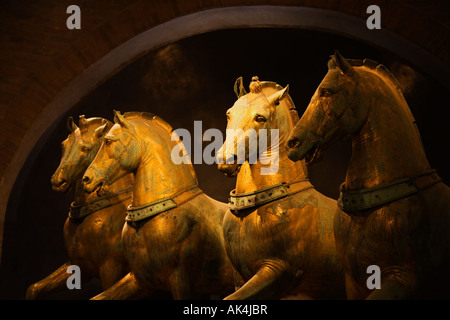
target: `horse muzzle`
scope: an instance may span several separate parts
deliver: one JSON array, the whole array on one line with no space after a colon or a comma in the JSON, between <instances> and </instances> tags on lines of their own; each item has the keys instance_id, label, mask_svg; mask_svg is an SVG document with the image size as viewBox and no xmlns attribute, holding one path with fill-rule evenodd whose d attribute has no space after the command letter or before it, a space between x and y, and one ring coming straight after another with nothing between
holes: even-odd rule
<instances>
[{"instance_id":1,"label":"horse muzzle","mask_svg":"<svg viewBox=\"0 0 450 320\"><path fill-rule=\"evenodd\" d=\"M52 190L58 192L63 193L67 192L71 185L71 182L68 181L64 179L57 177L56 178L52 177L51 182L52 186Z\"/></svg>"},{"instance_id":2,"label":"horse muzzle","mask_svg":"<svg viewBox=\"0 0 450 320\"><path fill-rule=\"evenodd\" d=\"M216 158L218 165L218 170L222 172L227 176L231 177L235 176L239 173L241 166L242 165L238 163L238 157L234 154L227 154L223 152L223 148L221 148L218 153Z\"/></svg>"},{"instance_id":3,"label":"horse muzzle","mask_svg":"<svg viewBox=\"0 0 450 320\"><path fill-rule=\"evenodd\" d=\"M64 169L60 169L60 167L58 167L58 168L51 178L52 189L57 192L65 193L70 187L72 183L71 179L67 178L67 175L63 173Z\"/></svg>"},{"instance_id":4,"label":"horse muzzle","mask_svg":"<svg viewBox=\"0 0 450 320\"><path fill-rule=\"evenodd\" d=\"M82 185L85 192L90 193L94 192L94 191L98 190L98 194L99 193L103 186L105 182L105 178L96 178L87 173L83 176L82 181Z\"/></svg>"},{"instance_id":5,"label":"horse muzzle","mask_svg":"<svg viewBox=\"0 0 450 320\"><path fill-rule=\"evenodd\" d=\"M222 172L227 176L232 177L236 176L239 172L241 167L241 164L218 164L218 170Z\"/></svg>"},{"instance_id":6,"label":"horse muzzle","mask_svg":"<svg viewBox=\"0 0 450 320\"><path fill-rule=\"evenodd\" d=\"M317 144L313 141L302 141L295 137L293 137L288 140L287 144L288 152L288 158L295 162L300 161L304 159L307 164L311 164L319 160L319 149Z\"/></svg>"}]
</instances>

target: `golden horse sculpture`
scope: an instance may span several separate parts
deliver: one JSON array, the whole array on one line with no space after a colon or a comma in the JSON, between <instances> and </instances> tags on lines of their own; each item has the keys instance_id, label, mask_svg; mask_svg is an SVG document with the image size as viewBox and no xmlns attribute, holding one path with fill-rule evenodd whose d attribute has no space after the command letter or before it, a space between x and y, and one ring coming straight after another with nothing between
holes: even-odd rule
<instances>
[{"instance_id":1,"label":"golden horse sculpture","mask_svg":"<svg viewBox=\"0 0 450 320\"><path fill-rule=\"evenodd\" d=\"M131 272L116 284L93 299L126 299L144 296L156 289L171 292L174 299L187 299L208 298L212 295L222 297L234 291L233 268L226 254L222 228L222 220L228 205L210 198L199 189L195 172L189 159L177 165L172 161L171 152L175 147L185 152L184 145L167 122L152 114L141 112L129 112L122 115L115 111L115 124L108 133L96 157L83 177L84 189L89 192L102 188L132 171L135 177L132 202L128 210L126 221L123 228L122 237Z\"/></svg>"},{"instance_id":2,"label":"golden horse sculpture","mask_svg":"<svg viewBox=\"0 0 450 320\"><path fill-rule=\"evenodd\" d=\"M121 243L121 233L126 213L126 209L131 200L131 196L133 179L132 175L125 176L112 185L103 195L84 193L81 183L82 176L99 149L104 135L112 126L111 122L102 118L86 118L80 115L79 128L74 122L71 116L68 120L68 126L70 133L67 138L62 144L62 157L59 165L51 179L53 190L60 192L66 192L75 184L75 199L70 208L69 215L64 226L64 238L69 260L46 278L30 286L26 294L26 299L37 299L66 288L66 282L71 273L67 273L68 267L73 264L79 266L82 273L81 281L85 282L92 277L100 278L103 290L107 289L123 277L129 270Z\"/></svg>"},{"instance_id":3,"label":"golden horse sculpture","mask_svg":"<svg viewBox=\"0 0 450 320\"><path fill-rule=\"evenodd\" d=\"M257 77L253 77L250 87L250 93L246 92L242 84L242 78L238 78L234 87L239 100L227 112L227 135L225 143L218 152L218 169L228 175L237 175L236 189L230 193L229 209L225 215L223 228L227 252L235 268L245 282L237 291L225 298L231 300L254 299L279 299L288 296L305 299L345 299L344 272L337 259L333 230L333 221L337 205L335 200L327 197L315 190L307 177L306 167L303 162L294 163L288 159L285 143L291 130L298 119L294 104L288 93L288 85L284 88L273 82L260 82ZM260 145L262 132L268 132L268 140L273 142L266 148L250 151L250 145ZM239 162L239 149L244 146L244 157ZM252 140L247 132L253 131L258 133ZM242 132L231 137L229 129ZM273 138L276 133L278 129L278 143Z\"/></svg>"},{"instance_id":4,"label":"golden horse sculpture","mask_svg":"<svg viewBox=\"0 0 450 320\"><path fill-rule=\"evenodd\" d=\"M336 141L345 137L352 137L352 153L338 203L343 210L337 213L334 225L338 253L346 274L347 296L352 299L380 299L437 298L449 297L450 279L450 235L450 190L441 180L434 170L430 169L414 119L396 80L386 68L371 60L346 60L337 51L328 62L328 72L316 90L304 114L293 130L288 145L290 149L289 158L295 161L305 159L309 164L318 160L324 149ZM378 266L380 273L380 289L368 288L368 266Z\"/></svg>"}]
</instances>

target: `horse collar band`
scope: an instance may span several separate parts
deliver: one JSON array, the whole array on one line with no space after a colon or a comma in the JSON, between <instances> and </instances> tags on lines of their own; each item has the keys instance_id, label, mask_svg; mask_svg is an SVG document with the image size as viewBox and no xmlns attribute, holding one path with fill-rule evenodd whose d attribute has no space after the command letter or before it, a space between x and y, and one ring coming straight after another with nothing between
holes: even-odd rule
<instances>
[{"instance_id":1,"label":"horse collar band","mask_svg":"<svg viewBox=\"0 0 450 320\"><path fill-rule=\"evenodd\" d=\"M131 222L139 221L145 219L155 216L163 212L167 211L176 207L192 199L201 193L203 191L196 186L194 186L173 195L172 196L157 200L145 205L136 207L129 206L127 212L126 221Z\"/></svg>"},{"instance_id":2,"label":"horse collar band","mask_svg":"<svg viewBox=\"0 0 450 320\"><path fill-rule=\"evenodd\" d=\"M346 191L344 183L340 185L340 195L338 201L338 205L342 211L351 216L356 216L368 209L372 209L389 203L406 197L412 195L441 181L441 178L437 175L435 170L431 170L417 176L399 180L386 184L371 188L352 191Z\"/></svg>"},{"instance_id":3,"label":"horse collar band","mask_svg":"<svg viewBox=\"0 0 450 320\"><path fill-rule=\"evenodd\" d=\"M71 220L78 220L83 218L97 211L102 209L116 204L126 199L131 198L131 194L132 188L127 188L117 193L111 194L80 205L75 203L75 201L71 203L69 210L69 215L68 215ZM118 198L113 201L110 199L114 197ZM119 197L124 194L127 196L124 197Z\"/></svg>"},{"instance_id":4,"label":"horse collar band","mask_svg":"<svg viewBox=\"0 0 450 320\"><path fill-rule=\"evenodd\" d=\"M241 210L250 208L265 204L308 189L313 188L308 179L304 179L288 183L285 182L251 192L236 194L236 188L230 192L229 204L229 208L231 212L235 212ZM295 186L301 183L304 182L304 185Z\"/></svg>"}]
</instances>

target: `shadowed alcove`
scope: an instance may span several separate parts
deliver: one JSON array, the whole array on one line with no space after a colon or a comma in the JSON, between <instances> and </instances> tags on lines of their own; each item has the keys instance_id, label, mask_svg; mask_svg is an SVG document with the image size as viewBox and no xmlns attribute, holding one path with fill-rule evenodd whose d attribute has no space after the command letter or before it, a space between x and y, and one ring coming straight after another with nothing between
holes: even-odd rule
<instances>
[{"instance_id":1,"label":"shadowed alcove","mask_svg":"<svg viewBox=\"0 0 450 320\"><path fill-rule=\"evenodd\" d=\"M58 114L50 114L52 119L36 137L37 141L29 153L15 180L8 199L4 223L0 283L0 298L22 299L29 285L44 278L67 260L63 239L62 229L74 191L62 195L51 190L50 178L58 165L61 155L60 143L67 137L66 119L70 116L103 117L113 120L113 110L150 112L158 115L171 124L173 128L184 128L193 134L194 121L202 121L202 131L215 127L225 133L226 121L225 112L237 100L232 87L237 77L242 76L247 89L252 76L290 86L290 94L301 116L317 86L326 73L329 56L337 49L347 58L369 58L385 65L398 79L417 122L430 163L448 185L450 176L446 157L442 155L442 147L449 140L446 119L442 114L449 92L448 83L444 83L445 73L440 74L436 68L427 69L428 65L437 66L426 60L421 52L412 50L403 56L393 41L381 41L380 33L374 33L373 39L357 36L367 31L355 31L354 37L349 35L349 28L355 21L347 17L352 23L331 32L331 21L322 28L294 28L270 27L266 24L254 25L261 28L244 28L235 21L233 27L215 27L210 30L206 27L203 32L189 32L169 41L153 36L154 46L149 50L145 49L110 70L102 64L93 64L89 75L75 80L88 82L80 92L70 91L71 85L66 86L49 105L51 110L58 110ZM351 149L349 140L329 148L322 162L309 167L309 176L317 190L332 198L337 198L339 185L343 180ZM226 202L230 191L234 188L235 179L225 177L214 165L194 164L201 189L211 197ZM52 299L87 299L100 291L99 282L94 280L83 286L81 290L67 291L48 297ZM289 12L285 7L280 11L270 8L274 14L266 19L277 19L276 12ZM119 46L113 53L131 48ZM297 21L287 19L286 24L296 25ZM106 76L100 79L96 78L96 71ZM360 19L361 29L365 29L364 20ZM259 13L267 13L263 7ZM203 148L210 143L204 141ZM299 25L308 23L300 20ZM63 101L62 107L56 104Z\"/></svg>"}]
</instances>

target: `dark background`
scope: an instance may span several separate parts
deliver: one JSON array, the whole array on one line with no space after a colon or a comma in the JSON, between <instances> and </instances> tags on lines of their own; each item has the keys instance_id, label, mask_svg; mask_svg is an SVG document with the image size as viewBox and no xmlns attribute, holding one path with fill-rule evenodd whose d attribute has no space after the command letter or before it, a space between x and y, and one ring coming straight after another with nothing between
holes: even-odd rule
<instances>
[{"instance_id":1,"label":"dark background","mask_svg":"<svg viewBox=\"0 0 450 320\"><path fill-rule=\"evenodd\" d=\"M234 81L242 75L247 89L252 76L257 75L260 80L274 81L283 86L290 84L290 94L301 116L317 86L326 73L329 56L337 49L347 58L368 58L383 63L398 79L420 130L429 161L448 185L449 178L448 159L443 153L448 149L449 138L446 118L443 113L448 106L449 91L427 75L426 70L421 70L387 51L356 40L321 32L292 29L236 29L213 32L188 38L153 51L133 63L104 83L78 104L42 138L43 147L24 168L32 168L21 173L21 178L25 183L13 189L7 212L4 237L16 245L4 248L0 278L0 299L23 299L28 286L48 275L67 260L63 242L62 229L74 193L59 194L51 190L50 179L60 160L60 143L69 135L65 125L68 115L77 119L81 114L91 117L98 116L113 119L112 110L127 111L147 111L158 115L171 124L173 128L187 128L192 134L194 120L202 120L204 131L210 128L217 128L224 132L226 124L225 112L236 100L233 88ZM346 167L351 151L349 140L336 145L325 153L323 161L309 168L310 178L316 189L328 196L337 199L339 185L345 177ZM220 201L226 201L230 190L234 189L235 179L226 177L217 170L216 165L195 165L200 186L206 194ZM80 291L60 293L49 298L89 298L99 290L99 281L92 281ZM14 217L15 221L8 221L8 217Z\"/></svg>"}]
</instances>

